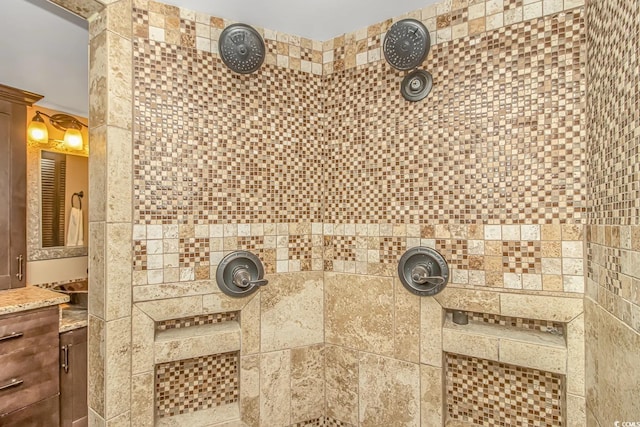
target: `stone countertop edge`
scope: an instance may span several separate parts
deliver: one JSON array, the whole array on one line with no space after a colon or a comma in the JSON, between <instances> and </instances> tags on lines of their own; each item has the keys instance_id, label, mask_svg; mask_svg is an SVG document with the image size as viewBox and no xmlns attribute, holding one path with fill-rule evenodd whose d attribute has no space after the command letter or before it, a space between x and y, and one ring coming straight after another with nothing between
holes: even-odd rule
<instances>
[{"instance_id":1,"label":"stone countertop edge","mask_svg":"<svg viewBox=\"0 0 640 427\"><path fill-rule=\"evenodd\" d=\"M62 333L82 328L88 326L88 315L87 310L74 309L67 304L62 304L60 307L59 333Z\"/></svg>"},{"instance_id":2,"label":"stone countertop edge","mask_svg":"<svg viewBox=\"0 0 640 427\"><path fill-rule=\"evenodd\" d=\"M69 296L64 294L40 288L36 286L26 286L26 287L0 291L0 315L10 314L30 310L61 304L69 301Z\"/></svg>"}]
</instances>

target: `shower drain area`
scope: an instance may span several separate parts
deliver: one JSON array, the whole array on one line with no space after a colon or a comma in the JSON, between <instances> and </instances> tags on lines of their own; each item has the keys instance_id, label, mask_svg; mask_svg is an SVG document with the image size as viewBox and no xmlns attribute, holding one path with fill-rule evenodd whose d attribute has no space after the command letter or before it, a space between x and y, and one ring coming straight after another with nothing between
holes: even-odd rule
<instances>
[{"instance_id":1,"label":"shower drain area","mask_svg":"<svg viewBox=\"0 0 640 427\"><path fill-rule=\"evenodd\" d=\"M219 354L165 363L156 365L155 374L156 415L158 418L169 417L229 404L237 402L239 397L238 352Z\"/></svg>"},{"instance_id":2,"label":"shower drain area","mask_svg":"<svg viewBox=\"0 0 640 427\"><path fill-rule=\"evenodd\" d=\"M446 404L448 421L456 420L461 425L486 426L508 426L565 427L565 406L564 399L565 379L563 375L456 354L446 353Z\"/></svg>"}]
</instances>

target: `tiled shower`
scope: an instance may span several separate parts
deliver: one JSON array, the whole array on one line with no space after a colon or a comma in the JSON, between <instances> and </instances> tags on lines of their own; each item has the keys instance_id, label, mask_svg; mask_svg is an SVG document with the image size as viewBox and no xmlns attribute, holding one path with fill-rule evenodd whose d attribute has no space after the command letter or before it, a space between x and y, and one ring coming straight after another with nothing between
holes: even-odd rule
<instances>
[{"instance_id":1,"label":"tiled shower","mask_svg":"<svg viewBox=\"0 0 640 427\"><path fill-rule=\"evenodd\" d=\"M106 106L92 105L94 170L125 157L133 170L130 183L107 177L129 191L131 205L92 220L92 240L106 255L93 257L93 271L104 271L102 293L92 297L91 343L106 341L104 353L91 353L90 364L98 379L89 393L93 420L115 420L136 425L204 425L295 426L411 426L466 425L603 426L615 420L632 421L637 402L606 403L613 390L637 390L633 351L640 329L638 147L638 72L638 57L628 53L639 47L638 8L628 1L531 0L444 1L406 15L424 22L431 34L432 49L423 67L432 73L435 85L429 97L418 103L405 102L398 90L404 74L389 67L380 51L384 35L397 17L327 41L310 40L261 28L267 50L265 65L255 74L238 76L225 67L217 54L218 36L231 21L151 1L115 1L92 24L92 52L107 51L108 67L92 56L92 75L106 74L106 88L130 81L132 96L116 88ZM408 247L432 246L444 255L452 271L449 286L434 298L408 294L397 278L397 261ZM216 268L224 255L236 249L250 250L261 258L270 283L253 296L237 299L221 294L215 283ZM108 265L119 258L132 267L115 278ZM470 325L455 325L450 318L453 310L467 311ZM629 368L623 376L602 362L611 356ZM609 22L624 22L616 41L607 36ZM612 108L604 95L613 92L628 109ZM102 90L100 78L93 78L92 95ZM607 57L608 64L591 61L596 52ZM130 50L132 62L114 52ZM616 345L606 340L616 330ZM131 290L130 301L119 290Z\"/></svg>"}]
</instances>

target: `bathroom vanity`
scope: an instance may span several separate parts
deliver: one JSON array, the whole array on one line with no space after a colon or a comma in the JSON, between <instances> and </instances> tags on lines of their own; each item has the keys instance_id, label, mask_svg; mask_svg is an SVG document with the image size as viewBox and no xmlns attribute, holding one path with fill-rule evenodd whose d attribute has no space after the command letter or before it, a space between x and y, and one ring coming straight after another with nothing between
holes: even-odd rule
<instances>
[{"instance_id":1,"label":"bathroom vanity","mask_svg":"<svg viewBox=\"0 0 640 427\"><path fill-rule=\"evenodd\" d=\"M0 292L0 425L7 427L12 426L57 426L59 421L59 304L68 302L68 296L32 286Z\"/></svg>"}]
</instances>

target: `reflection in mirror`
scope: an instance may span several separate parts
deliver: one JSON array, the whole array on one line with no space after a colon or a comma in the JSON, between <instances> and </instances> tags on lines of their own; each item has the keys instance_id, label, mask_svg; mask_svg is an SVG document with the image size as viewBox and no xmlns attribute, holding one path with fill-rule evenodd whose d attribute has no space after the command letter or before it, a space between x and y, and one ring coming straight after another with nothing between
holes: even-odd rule
<instances>
[{"instance_id":1,"label":"reflection in mirror","mask_svg":"<svg viewBox=\"0 0 640 427\"><path fill-rule=\"evenodd\" d=\"M85 246L84 234L87 228L86 201L85 197L88 186L88 163L86 157L42 150L40 158L41 214L41 242L43 248L66 246Z\"/></svg>"},{"instance_id":2,"label":"reflection in mirror","mask_svg":"<svg viewBox=\"0 0 640 427\"><path fill-rule=\"evenodd\" d=\"M41 192L42 198L41 202L42 226L42 246L47 247L64 246L65 218L65 208L66 158L64 154L42 151L41 158Z\"/></svg>"}]
</instances>

